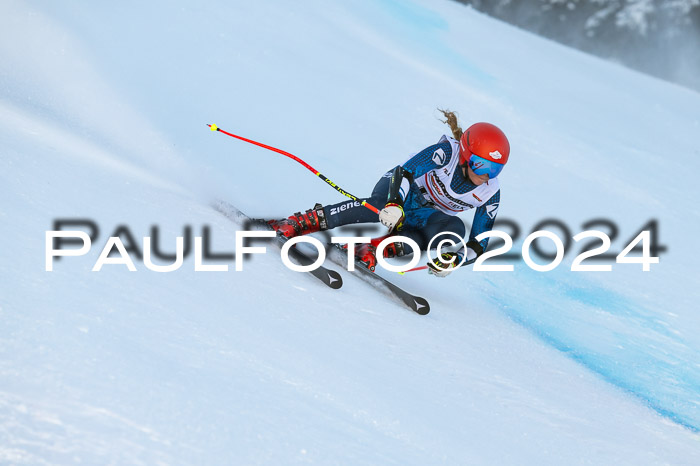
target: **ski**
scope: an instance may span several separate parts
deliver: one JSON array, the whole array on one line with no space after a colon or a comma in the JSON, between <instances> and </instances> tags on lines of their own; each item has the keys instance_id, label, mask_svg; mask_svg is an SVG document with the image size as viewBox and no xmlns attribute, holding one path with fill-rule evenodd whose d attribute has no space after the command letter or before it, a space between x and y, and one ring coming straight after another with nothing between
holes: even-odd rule
<instances>
[{"instance_id":1,"label":"ski","mask_svg":"<svg viewBox=\"0 0 700 466\"><path fill-rule=\"evenodd\" d=\"M430 305L426 299L412 294L379 275L366 268L364 264L355 260L355 269L362 279L382 289L416 313L422 315L427 315L430 311ZM229 203L223 201L219 201L212 205L215 210L231 220L238 221L242 220L246 223L245 228L254 225L273 230L264 220L251 218ZM315 277L331 288L338 289L342 286L342 276L337 272L321 266L309 272ZM315 263L312 258L295 247L291 247L288 254L300 265L309 265ZM334 259L334 253L328 256L341 266L346 266L349 259L345 250L338 244L333 244L331 249L338 255ZM279 248L283 246L288 239L282 236L276 236Z\"/></svg>"},{"instance_id":2,"label":"ski","mask_svg":"<svg viewBox=\"0 0 700 466\"><path fill-rule=\"evenodd\" d=\"M236 221L243 220L245 223L244 227L247 229L251 225L259 226L274 231L264 220L251 218L232 205L224 201L219 201L211 205L215 210L231 220ZM333 289L337 289L341 288L343 283L341 275L337 272L321 266L320 266L308 272L329 287ZM289 256L300 265L305 266L313 264L314 260L303 252L299 251L296 247L289 248ZM278 234L275 238L280 249L285 244L288 239Z\"/></svg>"},{"instance_id":3,"label":"ski","mask_svg":"<svg viewBox=\"0 0 700 466\"><path fill-rule=\"evenodd\" d=\"M430 305L426 299L412 294L408 292L377 274L371 271L361 262L355 260L355 269L360 274L361 278L368 282L383 288L392 296L400 301L413 311L421 315L427 315L430 311ZM347 263L338 262L341 266L346 266L349 259L346 251L340 244L333 244L332 246L340 257Z\"/></svg>"}]
</instances>

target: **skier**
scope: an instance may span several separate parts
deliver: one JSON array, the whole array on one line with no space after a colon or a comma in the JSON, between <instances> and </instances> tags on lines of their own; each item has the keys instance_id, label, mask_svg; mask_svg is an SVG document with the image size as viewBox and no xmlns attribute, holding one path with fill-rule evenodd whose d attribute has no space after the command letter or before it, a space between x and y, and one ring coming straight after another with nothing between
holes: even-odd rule
<instances>
[{"instance_id":1,"label":"skier","mask_svg":"<svg viewBox=\"0 0 700 466\"><path fill-rule=\"evenodd\" d=\"M466 265L472 263L486 250L488 238L476 242L477 236L492 229L500 201L499 175L509 158L510 146L505 134L495 125L488 123L476 123L462 131L453 112L441 110L455 137L443 135L438 142L413 155L409 160L384 174L375 186L371 196L362 200L380 209L379 216L356 201L348 201L326 206L317 204L303 214L299 212L285 219L268 221L274 230L288 237L308 234L350 224L380 222L389 229L389 233L382 237L372 239L370 243L356 245L356 258L373 271L376 265L376 247L385 238L396 235L405 236L415 241L423 251L427 248L431 239L436 238L433 246L439 244L441 234L450 233L465 237L465 225L456 215L466 210L476 208L469 239L459 251L444 253L427 264L429 273L444 278L464 260ZM384 258L399 257L412 250L401 242L392 242L384 250Z\"/></svg>"}]
</instances>

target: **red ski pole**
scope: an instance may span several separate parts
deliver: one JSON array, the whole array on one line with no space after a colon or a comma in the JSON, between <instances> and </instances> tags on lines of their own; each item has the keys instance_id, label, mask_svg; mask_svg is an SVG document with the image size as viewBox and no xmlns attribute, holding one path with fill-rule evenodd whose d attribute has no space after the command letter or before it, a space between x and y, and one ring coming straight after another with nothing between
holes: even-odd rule
<instances>
[{"instance_id":1,"label":"red ski pole","mask_svg":"<svg viewBox=\"0 0 700 466\"><path fill-rule=\"evenodd\" d=\"M362 201L355 196L342 189L314 168L301 159L288 152L282 150L259 142L236 135L221 129L214 124L208 125L212 131L217 131L232 137L264 148L288 157L298 162L343 195L353 200L361 203L361 205L378 214L379 214L379 210L365 201Z\"/></svg>"},{"instance_id":2,"label":"red ski pole","mask_svg":"<svg viewBox=\"0 0 700 466\"><path fill-rule=\"evenodd\" d=\"M408 272L423 270L427 269L429 267L427 265L423 266L420 266L398 273L402 275Z\"/></svg>"}]
</instances>

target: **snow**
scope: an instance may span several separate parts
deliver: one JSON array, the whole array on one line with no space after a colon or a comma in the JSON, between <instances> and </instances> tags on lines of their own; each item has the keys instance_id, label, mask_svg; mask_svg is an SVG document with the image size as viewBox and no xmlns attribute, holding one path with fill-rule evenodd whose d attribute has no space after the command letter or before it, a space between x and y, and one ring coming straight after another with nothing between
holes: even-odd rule
<instances>
[{"instance_id":1,"label":"snow","mask_svg":"<svg viewBox=\"0 0 700 466\"><path fill-rule=\"evenodd\" d=\"M17 464L471 464L697 464L700 460L700 322L695 228L699 223L695 174L699 169L700 95L549 42L448 1L309 2L291 6L286 2L212 2L86 3L3 2L0 8L0 327L0 463ZM212 251L233 253L238 225L211 209L211 202L224 198L248 214L277 217L342 198L290 159L209 131L207 123L293 152L353 194L367 194L383 172L439 138L448 129L437 120L436 106L458 110L462 124L491 120L508 133L514 153L501 177L503 201L498 216L516 220L523 230L514 251L536 223L548 216L563 220L576 235L591 218L612 218L621 230L611 249L619 252L651 217L658 220L661 243L669 248L646 274L639 265L615 264L612 272L576 273L569 271L577 246L553 272L537 273L517 260L514 272L477 273L467 269L442 280L419 273L390 278L431 301L430 315L417 316L347 272L339 292L283 267L274 248L246 262L242 272L196 272L192 255L177 272L156 273L137 260L135 273L115 264L90 272L110 234L125 225L139 243L157 225L162 250L170 252L188 224L196 237L211 227ZM56 260L53 272L45 272L44 234L60 219L93 219L101 230L88 256Z\"/></svg>"}]
</instances>

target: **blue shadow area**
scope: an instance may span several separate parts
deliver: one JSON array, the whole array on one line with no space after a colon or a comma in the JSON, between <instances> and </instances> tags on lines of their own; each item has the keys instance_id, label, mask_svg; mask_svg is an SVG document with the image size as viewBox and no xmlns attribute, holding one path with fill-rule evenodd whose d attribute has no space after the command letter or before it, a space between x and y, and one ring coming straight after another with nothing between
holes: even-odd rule
<instances>
[{"instance_id":1,"label":"blue shadow area","mask_svg":"<svg viewBox=\"0 0 700 466\"><path fill-rule=\"evenodd\" d=\"M449 23L437 12L427 9L410 1L392 0L383 0L377 4L385 14L381 15L381 29L390 29L394 32L394 36L402 39L414 49L420 51L418 55L435 57L440 63L440 68L454 68L455 73L469 76L482 86L493 86L497 81L494 76L486 72L476 63L469 61L467 56L456 51L454 44L447 43L442 32L449 31Z\"/></svg>"},{"instance_id":2,"label":"blue shadow area","mask_svg":"<svg viewBox=\"0 0 700 466\"><path fill-rule=\"evenodd\" d=\"M610 290L587 282L580 276L576 276L576 281L562 273L552 272L539 274L533 271L518 272L518 287L508 289L487 278L499 291L492 293L491 301L511 319L529 330L541 340L594 372L610 383L635 396L661 415L695 432L700 432L700 351L692 346L665 321L667 310L650 310L644 304Z\"/></svg>"}]
</instances>

